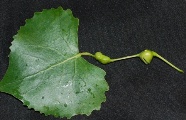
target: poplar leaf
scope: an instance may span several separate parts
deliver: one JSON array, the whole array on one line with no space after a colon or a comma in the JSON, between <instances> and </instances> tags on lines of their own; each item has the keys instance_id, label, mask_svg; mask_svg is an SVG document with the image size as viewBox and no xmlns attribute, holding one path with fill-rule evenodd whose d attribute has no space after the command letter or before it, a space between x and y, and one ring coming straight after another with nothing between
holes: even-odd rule
<instances>
[{"instance_id":1,"label":"poplar leaf","mask_svg":"<svg viewBox=\"0 0 186 120\"><path fill-rule=\"evenodd\" d=\"M22 101L24 105L46 115L52 115L56 117L65 117L70 118L75 115L79 114L83 114L90 115L93 110L99 110L102 102L106 101L105 91L108 91L108 85L104 78L105 74L105 71L91 64L79 55L78 44L78 19L73 17L71 10L64 10L60 7L56 9L43 10L42 12L36 12L33 17L33 18L26 20L26 24L20 28L12 43L11 50L9 57L9 66L7 71L4 77L0 83L0 91L10 94Z\"/></svg>"}]
</instances>

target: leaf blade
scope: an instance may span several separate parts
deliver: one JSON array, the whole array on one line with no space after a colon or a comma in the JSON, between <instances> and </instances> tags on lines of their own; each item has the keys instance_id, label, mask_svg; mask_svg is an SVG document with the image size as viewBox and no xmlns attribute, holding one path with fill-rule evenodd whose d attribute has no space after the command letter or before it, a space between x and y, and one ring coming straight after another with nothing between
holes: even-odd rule
<instances>
[{"instance_id":1,"label":"leaf blade","mask_svg":"<svg viewBox=\"0 0 186 120\"><path fill-rule=\"evenodd\" d=\"M102 102L106 101L105 92L109 90L107 83L104 78L105 72L101 69L89 63L85 60L79 55L78 44L77 30L78 26L78 19L74 18L70 10L64 10L60 7L56 9L45 10L39 13L35 13L34 17L26 21L25 26L21 27L16 36L14 36L14 40L11 47L10 46L11 51L10 56L9 67L3 79L0 83L0 91L5 92L14 96L22 101L26 105L30 108L34 108L35 110L45 114L46 115L51 115L70 118L71 117L78 114L84 114L89 115L94 110L99 110Z\"/></svg>"}]
</instances>

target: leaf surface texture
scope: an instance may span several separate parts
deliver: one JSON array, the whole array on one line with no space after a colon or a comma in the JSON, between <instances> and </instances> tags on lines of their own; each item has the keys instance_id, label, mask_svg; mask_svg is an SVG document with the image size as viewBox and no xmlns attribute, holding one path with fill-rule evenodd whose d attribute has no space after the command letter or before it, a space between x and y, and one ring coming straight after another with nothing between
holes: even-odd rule
<instances>
[{"instance_id":1,"label":"leaf surface texture","mask_svg":"<svg viewBox=\"0 0 186 120\"><path fill-rule=\"evenodd\" d=\"M11 52L9 56L9 66L7 71L3 79L0 83L0 91L10 94L22 101L24 105L46 115L53 115L57 117L65 117L70 118L75 115L79 114L83 114L90 115L93 110L99 110L102 102L106 101L105 91L108 91L108 87L107 83L104 78L105 72L101 69L91 64L79 55L78 44L78 25L79 23L78 19L73 17L71 10L64 10L60 7L56 9L43 10L42 12L36 12L32 18L27 20L25 25L21 27L14 39L10 48Z\"/></svg>"}]
</instances>

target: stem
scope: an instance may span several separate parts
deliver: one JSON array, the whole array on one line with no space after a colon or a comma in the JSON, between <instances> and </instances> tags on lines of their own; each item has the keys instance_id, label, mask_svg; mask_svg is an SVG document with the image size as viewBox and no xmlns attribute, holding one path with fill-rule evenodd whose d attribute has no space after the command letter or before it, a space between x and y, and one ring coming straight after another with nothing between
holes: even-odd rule
<instances>
[{"instance_id":1,"label":"stem","mask_svg":"<svg viewBox=\"0 0 186 120\"><path fill-rule=\"evenodd\" d=\"M139 54L135 54L135 55L128 56L119 58L113 59L111 59L111 62L113 62L126 59L137 57L139 57Z\"/></svg>"},{"instance_id":2,"label":"stem","mask_svg":"<svg viewBox=\"0 0 186 120\"><path fill-rule=\"evenodd\" d=\"M140 57L141 53L129 56L118 58L114 59L110 59L108 56L109 59L109 62L103 63L106 61L102 61L105 59L98 60L100 59L96 58L96 56L88 52L84 52L80 53L70 59L73 59L75 57L86 56L90 56L96 59L102 63L105 64L112 62L118 61L122 60L136 57L139 57L142 58ZM157 57L162 60L169 65L178 71L183 73L185 72L174 65L164 58L158 54L156 52L152 51L153 55L151 55ZM107 57L107 56L103 56L106 57Z\"/></svg>"},{"instance_id":3,"label":"stem","mask_svg":"<svg viewBox=\"0 0 186 120\"><path fill-rule=\"evenodd\" d=\"M185 72L174 65L164 58L155 52L153 50L153 54L154 56L159 58L172 67L178 71L183 73Z\"/></svg>"},{"instance_id":4,"label":"stem","mask_svg":"<svg viewBox=\"0 0 186 120\"><path fill-rule=\"evenodd\" d=\"M88 52L83 52L78 54L81 56L90 56L95 58L96 57L92 54Z\"/></svg>"}]
</instances>

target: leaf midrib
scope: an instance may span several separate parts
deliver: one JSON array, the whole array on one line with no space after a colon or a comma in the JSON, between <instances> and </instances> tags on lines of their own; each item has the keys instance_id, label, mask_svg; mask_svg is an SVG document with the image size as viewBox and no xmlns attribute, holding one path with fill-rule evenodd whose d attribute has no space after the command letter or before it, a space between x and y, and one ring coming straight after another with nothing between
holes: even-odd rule
<instances>
[{"instance_id":1,"label":"leaf midrib","mask_svg":"<svg viewBox=\"0 0 186 120\"><path fill-rule=\"evenodd\" d=\"M75 59L81 57L81 54L79 53L63 61L61 61L50 66L48 66L48 67L33 74L26 76L25 77L15 81L16 82L17 82L21 80L28 79L26 78L32 77L41 73L55 67L65 63L73 59ZM0 87L2 87L6 86L6 85L14 83L15 82L10 82L12 83L5 84Z\"/></svg>"},{"instance_id":2,"label":"leaf midrib","mask_svg":"<svg viewBox=\"0 0 186 120\"><path fill-rule=\"evenodd\" d=\"M46 68L35 73L27 76L22 79L25 79L31 77L46 71L60 65L65 63L73 59L78 58L82 55L79 53L78 54L71 57L63 61L61 61L50 66L46 67Z\"/></svg>"}]
</instances>

